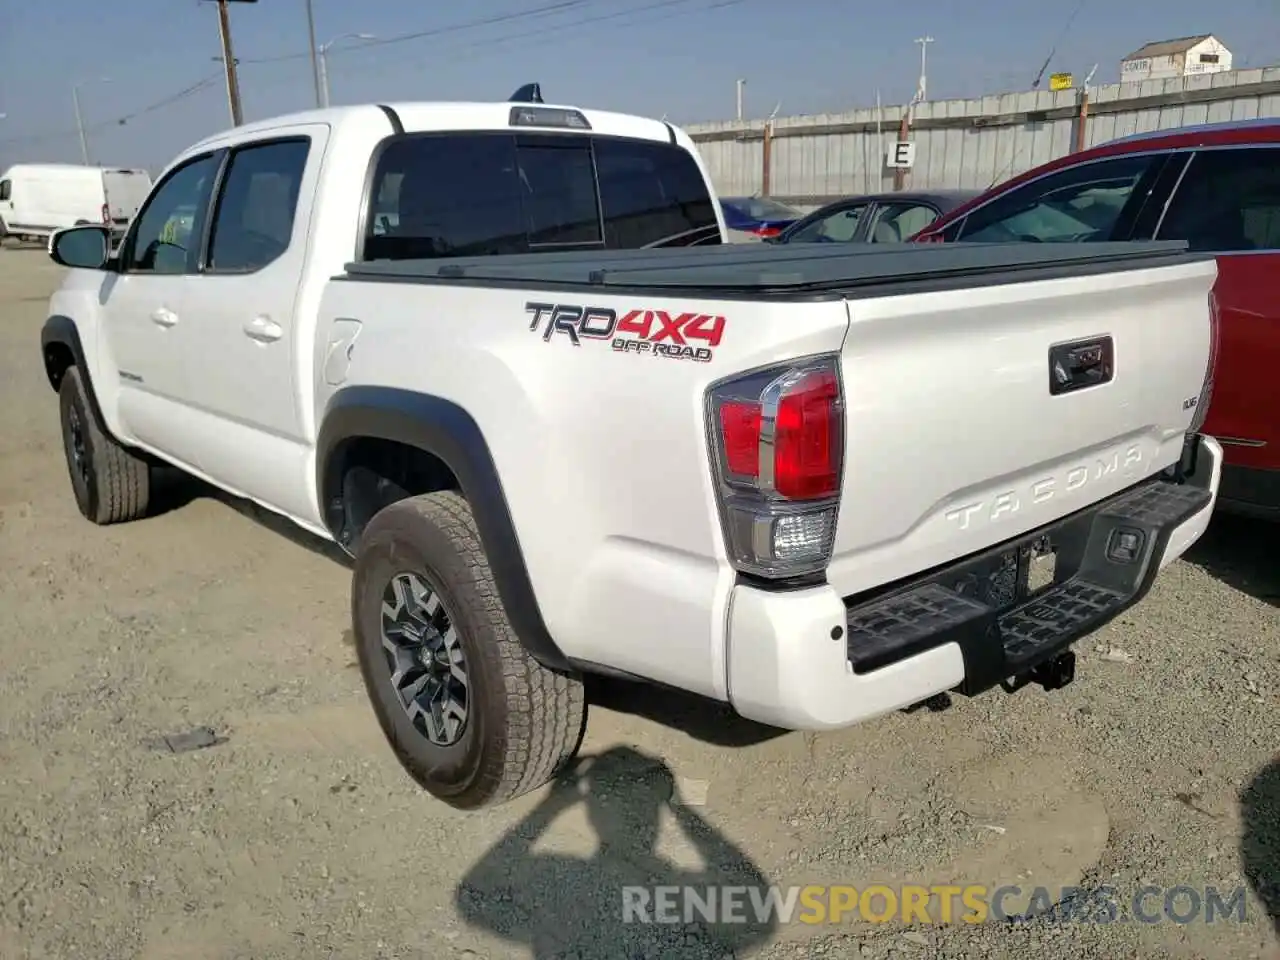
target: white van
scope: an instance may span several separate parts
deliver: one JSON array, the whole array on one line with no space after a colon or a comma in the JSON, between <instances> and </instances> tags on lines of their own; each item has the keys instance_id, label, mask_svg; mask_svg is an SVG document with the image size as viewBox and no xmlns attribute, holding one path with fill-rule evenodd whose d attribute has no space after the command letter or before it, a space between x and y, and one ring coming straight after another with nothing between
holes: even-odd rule
<instances>
[{"instance_id":1,"label":"white van","mask_svg":"<svg viewBox=\"0 0 1280 960\"><path fill-rule=\"evenodd\" d=\"M107 168L65 164L21 164L9 167L0 178L0 238L6 235L33 241L44 241L56 230L86 223L103 223L122 233L149 193L153 181L146 170Z\"/></svg>"}]
</instances>

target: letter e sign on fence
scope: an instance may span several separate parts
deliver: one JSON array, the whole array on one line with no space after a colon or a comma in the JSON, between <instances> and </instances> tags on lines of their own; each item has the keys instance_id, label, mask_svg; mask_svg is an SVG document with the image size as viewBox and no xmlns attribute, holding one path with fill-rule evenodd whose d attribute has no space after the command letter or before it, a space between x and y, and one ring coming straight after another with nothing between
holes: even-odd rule
<instances>
[{"instance_id":1,"label":"letter e sign on fence","mask_svg":"<svg viewBox=\"0 0 1280 960\"><path fill-rule=\"evenodd\" d=\"M902 168L908 169L913 168L916 145L913 141L895 141L891 147L886 158L886 166L893 169Z\"/></svg>"}]
</instances>

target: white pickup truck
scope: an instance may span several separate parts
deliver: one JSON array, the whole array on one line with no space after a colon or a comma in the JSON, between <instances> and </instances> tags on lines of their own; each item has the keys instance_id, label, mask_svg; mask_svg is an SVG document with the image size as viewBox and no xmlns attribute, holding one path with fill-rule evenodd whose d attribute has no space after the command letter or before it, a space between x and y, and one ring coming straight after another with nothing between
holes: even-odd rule
<instances>
[{"instance_id":1,"label":"white pickup truck","mask_svg":"<svg viewBox=\"0 0 1280 960\"><path fill-rule=\"evenodd\" d=\"M194 145L165 171L115 256L98 226L65 229L50 243L53 260L71 268L52 300L41 349L50 384L60 395L67 465L79 510L100 525L144 516L155 462L171 464L339 544L354 557L352 605L361 668L378 721L404 768L432 794L461 809L507 800L544 784L576 752L586 721L582 676L593 671L669 685L727 702L742 716L792 730L848 726L947 692L1066 684L1074 674L1070 645L1143 597L1156 575L1204 532L1217 495L1222 449L1198 431L1207 405L1216 332L1215 261L1173 244L730 246L704 168L688 136L659 120L524 103L360 105L246 125Z\"/></svg>"}]
</instances>

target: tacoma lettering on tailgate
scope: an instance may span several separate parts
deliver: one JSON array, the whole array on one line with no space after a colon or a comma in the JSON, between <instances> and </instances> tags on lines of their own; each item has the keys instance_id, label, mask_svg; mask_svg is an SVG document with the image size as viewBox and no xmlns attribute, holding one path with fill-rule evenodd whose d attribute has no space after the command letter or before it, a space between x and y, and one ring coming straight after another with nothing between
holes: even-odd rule
<instances>
[{"instance_id":1,"label":"tacoma lettering on tailgate","mask_svg":"<svg viewBox=\"0 0 1280 960\"><path fill-rule=\"evenodd\" d=\"M612 308L571 304L527 302L525 309L532 317L529 327L530 332L541 331L543 341L550 342L557 334L565 336L574 346L581 346L584 340L609 340L615 352L647 355L701 362L711 361L714 347L721 343L726 321L724 317L692 312L673 312L658 310L632 310L621 316Z\"/></svg>"},{"instance_id":2,"label":"tacoma lettering on tailgate","mask_svg":"<svg viewBox=\"0 0 1280 960\"><path fill-rule=\"evenodd\" d=\"M1075 465L1059 474L1041 478L1025 484L1019 488L996 493L985 499L967 503L947 511L943 516L963 530L971 529L975 521L994 523L1017 515L1023 504L1042 504L1062 494L1076 491L1086 485L1119 473L1129 473L1144 460L1141 447L1135 444L1124 448L1118 448L1091 460Z\"/></svg>"}]
</instances>

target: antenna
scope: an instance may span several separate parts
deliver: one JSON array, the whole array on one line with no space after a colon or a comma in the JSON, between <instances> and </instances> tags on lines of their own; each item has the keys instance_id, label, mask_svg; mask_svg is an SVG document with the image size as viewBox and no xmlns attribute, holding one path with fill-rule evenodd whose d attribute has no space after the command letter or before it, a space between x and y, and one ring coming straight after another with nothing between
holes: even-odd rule
<instances>
[{"instance_id":1,"label":"antenna","mask_svg":"<svg viewBox=\"0 0 1280 960\"><path fill-rule=\"evenodd\" d=\"M540 84L534 82L522 86L511 95L508 102L525 103L544 103L540 89Z\"/></svg>"}]
</instances>

